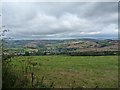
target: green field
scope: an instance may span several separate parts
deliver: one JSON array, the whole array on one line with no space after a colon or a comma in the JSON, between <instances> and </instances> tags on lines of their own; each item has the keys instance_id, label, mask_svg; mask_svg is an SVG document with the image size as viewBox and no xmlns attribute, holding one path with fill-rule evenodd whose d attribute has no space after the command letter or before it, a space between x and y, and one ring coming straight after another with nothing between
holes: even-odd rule
<instances>
[{"instance_id":1,"label":"green field","mask_svg":"<svg viewBox=\"0 0 120 90\"><path fill-rule=\"evenodd\" d=\"M118 83L118 57L116 56L19 56L12 58L12 59L10 63L10 70L12 70L11 72L18 76L16 77L19 78L16 82L14 86L15 87L20 87L20 84L23 77L26 77L28 80L26 86L23 87L31 87L31 72L35 73L34 74L34 78L33 85L36 87L40 87L40 81L42 81L42 85L46 86L47 87L51 85L52 87L59 88L69 87L72 88L78 88L82 87L89 88L93 88L97 86L98 86L101 88L113 88L117 87ZM34 65L34 69L32 66L30 65Z\"/></svg>"}]
</instances>

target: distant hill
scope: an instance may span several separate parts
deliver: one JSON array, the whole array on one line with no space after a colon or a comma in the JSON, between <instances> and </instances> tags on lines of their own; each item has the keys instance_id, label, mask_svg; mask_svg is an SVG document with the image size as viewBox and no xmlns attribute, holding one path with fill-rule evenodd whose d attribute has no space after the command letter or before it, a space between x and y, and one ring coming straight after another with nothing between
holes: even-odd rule
<instances>
[{"instance_id":1,"label":"distant hill","mask_svg":"<svg viewBox=\"0 0 120 90\"><path fill-rule=\"evenodd\" d=\"M14 48L18 49L20 48L27 49L25 48L32 49L37 49L42 52L56 52L54 53L59 52L81 52L96 51L100 52L103 51L118 51L118 41L116 40L107 39L103 40L93 39L85 38L87 39L77 39L61 40L9 40L5 42L8 42L4 44L6 48Z\"/></svg>"}]
</instances>

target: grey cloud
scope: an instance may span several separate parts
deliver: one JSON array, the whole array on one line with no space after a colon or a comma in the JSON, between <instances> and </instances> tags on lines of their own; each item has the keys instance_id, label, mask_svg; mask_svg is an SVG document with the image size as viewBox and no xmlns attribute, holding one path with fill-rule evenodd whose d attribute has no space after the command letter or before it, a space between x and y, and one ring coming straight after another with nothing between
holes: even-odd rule
<instances>
[{"instance_id":1,"label":"grey cloud","mask_svg":"<svg viewBox=\"0 0 120 90\"><path fill-rule=\"evenodd\" d=\"M117 13L117 3L113 3L106 2L102 3L98 2L86 3L81 2L77 3L73 2L75 3L69 2L70 3L65 2L57 3L45 3L41 2L43 3L3 3L3 9L2 7L3 13L3 24L7 26L11 31L9 32L8 36L15 38L28 39L41 39L39 38L48 39L46 38L51 39L71 38L90 37L98 37L102 36L106 37L117 37L117 18L118 11Z\"/></svg>"}]
</instances>

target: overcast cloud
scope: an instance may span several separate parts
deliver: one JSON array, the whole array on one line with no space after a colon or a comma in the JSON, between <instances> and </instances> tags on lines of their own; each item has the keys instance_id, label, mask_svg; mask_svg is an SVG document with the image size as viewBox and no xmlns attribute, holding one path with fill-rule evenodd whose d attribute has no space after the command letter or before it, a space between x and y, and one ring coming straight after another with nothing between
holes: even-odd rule
<instances>
[{"instance_id":1,"label":"overcast cloud","mask_svg":"<svg viewBox=\"0 0 120 90\"><path fill-rule=\"evenodd\" d=\"M34 3L36 2L18 3L13 3L15 2L10 3L4 2L2 8L2 22L6 27L6 28L10 29L10 33L9 31L8 36L13 38L16 39L60 39L87 38L91 37L92 38L116 38L118 34L118 3L116 2L95 2L97 3L93 2L89 3L90 2L81 3L83 2L58 2L54 3L52 2L46 3L48 2L42 3L44 2L40 2Z\"/></svg>"}]
</instances>

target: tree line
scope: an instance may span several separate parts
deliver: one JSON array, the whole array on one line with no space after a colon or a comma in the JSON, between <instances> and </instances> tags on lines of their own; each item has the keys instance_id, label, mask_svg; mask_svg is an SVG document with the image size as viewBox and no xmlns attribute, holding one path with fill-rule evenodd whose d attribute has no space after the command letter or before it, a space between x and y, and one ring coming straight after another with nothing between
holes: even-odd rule
<instances>
[{"instance_id":1,"label":"tree line","mask_svg":"<svg viewBox=\"0 0 120 90\"><path fill-rule=\"evenodd\" d=\"M39 52L35 52L31 54L32 53L26 52L25 53L23 56L31 56L44 55L42 56L47 55L64 55L77 56L100 56L113 55L120 55L120 51L103 51L99 52L95 51L97 52L94 51L82 52L66 52L68 51L64 52L43 52L37 51Z\"/></svg>"}]
</instances>

